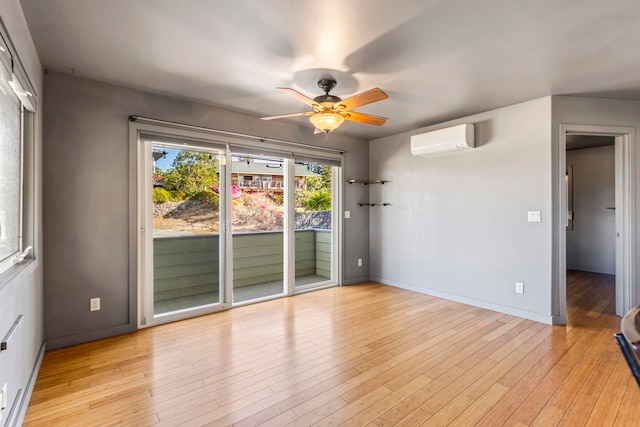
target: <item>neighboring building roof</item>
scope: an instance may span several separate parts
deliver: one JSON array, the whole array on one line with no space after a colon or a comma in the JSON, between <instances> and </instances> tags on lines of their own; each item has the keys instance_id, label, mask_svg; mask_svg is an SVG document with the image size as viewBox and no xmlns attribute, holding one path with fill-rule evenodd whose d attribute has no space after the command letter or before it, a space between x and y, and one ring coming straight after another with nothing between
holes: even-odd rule
<instances>
[{"instance_id":1,"label":"neighboring building roof","mask_svg":"<svg viewBox=\"0 0 640 427\"><path fill-rule=\"evenodd\" d=\"M232 173L242 175L261 175L282 176L283 174L282 164L277 162L272 163L252 162L248 163L245 161L232 161ZM308 170L305 164L295 164L295 176L319 176L319 175Z\"/></svg>"}]
</instances>

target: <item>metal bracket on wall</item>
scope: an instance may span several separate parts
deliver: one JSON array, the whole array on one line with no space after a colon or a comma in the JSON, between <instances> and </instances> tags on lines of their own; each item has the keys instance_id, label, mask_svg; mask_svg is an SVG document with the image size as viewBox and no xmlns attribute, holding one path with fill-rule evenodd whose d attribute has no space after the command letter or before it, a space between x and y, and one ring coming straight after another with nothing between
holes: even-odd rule
<instances>
[{"instance_id":1,"label":"metal bracket on wall","mask_svg":"<svg viewBox=\"0 0 640 427\"><path fill-rule=\"evenodd\" d=\"M2 351L7 350L8 346L8 343L12 337L18 326L23 317L21 313L17 318L8 332L5 336L0 344L0 351Z\"/></svg>"},{"instance_id":2,"label":"metal bracket on wall","mask_svg":"<svg viewBox=\"0 0 640 427\"><path fill-rule=\"evenodd\" d=\"M371 206L369 207L378 206L389 206L392 204L388 203L358 203L359 206Z\"/></svg>"},{"instance_id":3,"label":"metal bracket on wall","mask_svg":"<svg viewBox=\"0 0 640 427\"><path fill-rule=\"evenodd\" d=\"M365 180L351 179L347 179L346 182L350 184L357 183L366 185L373 184L384 184L390 181L376 179L378 180Z\"/></svg>"}]
</instances>

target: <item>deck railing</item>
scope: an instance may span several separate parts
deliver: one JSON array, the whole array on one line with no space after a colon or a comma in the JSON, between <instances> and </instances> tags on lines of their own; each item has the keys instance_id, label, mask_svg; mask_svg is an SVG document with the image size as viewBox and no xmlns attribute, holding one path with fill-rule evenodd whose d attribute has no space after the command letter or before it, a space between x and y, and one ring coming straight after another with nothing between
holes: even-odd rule
<instances>
[{"instance_id":1,"label":"deck railing","mask_svg":"<svg viewBox=\"0 0 640 427\"><path fill-rule=\"evenodd\" d=\"M154 279L155 301L161 301L174 298L211 292L219 288L219 236L215 234L154 238ZM283 280L283 264L284 238L282 230L274 232L233 233L233 286L238 287ZM315 275L330 278L331 264L331 230L308 229L295 231L295 263L296 277Z\"/></svg>"}]
</instances>

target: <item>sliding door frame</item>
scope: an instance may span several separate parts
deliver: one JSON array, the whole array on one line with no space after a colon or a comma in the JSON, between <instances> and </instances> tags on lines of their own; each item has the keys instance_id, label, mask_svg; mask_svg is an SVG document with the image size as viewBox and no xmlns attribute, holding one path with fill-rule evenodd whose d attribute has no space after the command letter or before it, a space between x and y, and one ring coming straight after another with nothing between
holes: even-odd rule
<instances>
[{"instance_id":1,"label":"sliding door frame","mask_svg":"<svg viewBox=\"0 0 640 427\"><path fill-rule=\"evenodd\" d=\"M220 295L220 304L215 304L215 310L210 306L192 309L174 316L163 316L167 322L232 308L233 304L233 252L231 218L231 192L226 190L231 185L231 154L238 149L255 153L288 153L289 157L285 159L285 189L285 225L285 268L283 278L285 295L289 296L326 287L342 285L343 223L341 219L343 191L342 169L344 161L344 152L332 149L285 141L272 140L182 124L131 116L129 126L130 156L130 187L129 192L130 214L130 275L130 312L137 320L138 329L164 322L150 322L141 305L144 295L142 291L150 267L144 253L144 234L148 225L143 221L144 215L149 216L149 206L145 206L144 192L145 178L140 172L144 170L139 163L146 157L141 138L143 134L155 134L188 141L190 146L206 149L221 149L220 174L220 184L225 186L224 196L221 200L225 215L220 224L220 239L225 242L221 250L225 258L220 265L223 294ZM295 289L295 269L294 172L294 154L310 156L334 162L340 167L333 167L332 200L332 241L332 277L329 283L308 289Z\"/></svg>"},{"instance_id":2,"label":"sliding door frame","mask_svg":"<svg viewBox=\"0 0 640 427\"><path fill-rule=\"evenodd\" d=\"M219 275L219 300L216 302L159 315L155 315L154 299L150 292L153 285L154 270L153 261L154 257L153 244L153 221L152 217L153 203L149 194L152 184L152 175L153 165L152 158L153 138L157 137L161 144L174 149L190 148L196 151L216 153L220 155L219 169L220 187L226 189L226 144L195 134L163 128L143 126L135 131L136 160L136 183L137 188L135 221L137 286L137 325L141 328L184 319L228 309L231 305L227 295L225 278L227 274L227 264L224 256L218 255ZM227 210L226 198L222 197L220 206L219 254L225 254L227 243L221 226L227 222L224 214ZM227 191L223 190L223 196Z\"/></svg>"}]
</instances>

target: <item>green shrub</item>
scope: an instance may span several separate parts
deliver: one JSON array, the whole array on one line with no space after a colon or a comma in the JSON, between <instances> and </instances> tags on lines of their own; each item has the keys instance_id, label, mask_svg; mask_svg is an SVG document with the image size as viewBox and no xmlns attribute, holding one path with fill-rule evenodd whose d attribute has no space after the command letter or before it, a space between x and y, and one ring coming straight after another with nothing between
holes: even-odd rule
<instances>
[{"instance_id":1,"label":"green shrub","mask_svg":"<svg viewBox=\"0 0 640 427\"><path fill-rule=\"evenodd\" d=\"M219 205L219 197L218 193L215 192L210 190L203 190L196 194L193 198L193 199L205 202L210 204L216 207Z\"/></svg>"},{"instance_id":2,"label":"green shrub","mask_svg":"<svg viewBox=\"0 0 640 427\"><path fill-rule=\"evenodd\" d=\"M183 191L178 190L174 190L169 192L170 196L170 200L175 201L184 201L189 199L190 198L188 194Z\"/></svg>"},{"instance_id":3,"label":"green shrub","mask_svg":"<svg viewBox=\"0 0 640 427\"><path fill-rule=\"evenodd\" d=\"M154 187L152 193L152 198L153 202L158 204L165 203L171 199L171 193L165 189L161 187Z\"/></svg>"}]
</instances>

